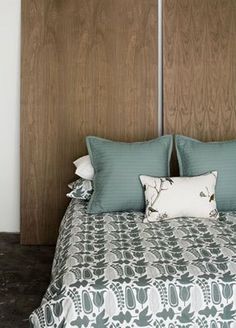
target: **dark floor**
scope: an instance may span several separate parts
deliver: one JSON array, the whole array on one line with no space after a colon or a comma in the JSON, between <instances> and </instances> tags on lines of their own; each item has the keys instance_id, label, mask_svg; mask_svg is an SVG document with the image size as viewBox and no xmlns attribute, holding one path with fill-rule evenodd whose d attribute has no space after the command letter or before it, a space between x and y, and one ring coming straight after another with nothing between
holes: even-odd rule
<instances>
[{"instance_id":1,"label":"dark floor","mask_svg":"<svg viewBox=\"0 0 236 328\"><path fill-rule=\"evenodd\" d=\"M24 328L29 327L28 319L29 315L35 308L39 306L44 293L49 283L51 267L54 253L54 247L48 246L21 246L19 243L19 234L10 234L0 233L0 328Z\"/></svg>"}]
</instances>

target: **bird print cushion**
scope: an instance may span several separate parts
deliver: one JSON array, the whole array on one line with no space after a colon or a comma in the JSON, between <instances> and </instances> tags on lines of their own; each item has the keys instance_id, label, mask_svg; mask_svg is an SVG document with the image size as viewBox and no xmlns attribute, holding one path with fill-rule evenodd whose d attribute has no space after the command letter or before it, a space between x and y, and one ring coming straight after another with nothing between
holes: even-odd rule
<instances>
[{"instance_id":1,"label":"bird print cushion","mask_svg":"<svg viewBox=\"0 0 236 328\"><path fill-rule=\"evenodd\" d=\"M161 177L139 176L144 189L146 208L144 222L153 222L164 219L168 219L178 217L191 217L214 218L218 218L218 213L215 198L215 190L217 178L217 172L215 171L200 176L190 177L175 177L171 178L167 177Z\"/></svg>"}]
</instances>

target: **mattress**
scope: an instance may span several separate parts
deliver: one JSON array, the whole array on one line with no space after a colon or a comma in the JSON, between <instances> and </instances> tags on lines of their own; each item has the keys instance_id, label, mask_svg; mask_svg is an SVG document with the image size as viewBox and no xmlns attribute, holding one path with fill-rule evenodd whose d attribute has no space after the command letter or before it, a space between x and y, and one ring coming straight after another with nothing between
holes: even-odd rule
<instances>
[{"instance_id":1,"label":"mattress","mask_svg":"<svg viewBox=\"0 0 236 328\"><path fill-rule=\"evenodd\" d=\"M96 215L86 215L86 202L73 199L69 205L61 224L52 270L52 279L40 306L30 316L31 327L40 328L48 327L57 328L92 327L96 328L111 327L121 328L128 327L189 328L194 327L209 328L236 328L236 213L222 213L219 220L195 218L181 218L152 223L143 223L143 214L136 212L108 213Z\"/></svg>"}]
</instances>

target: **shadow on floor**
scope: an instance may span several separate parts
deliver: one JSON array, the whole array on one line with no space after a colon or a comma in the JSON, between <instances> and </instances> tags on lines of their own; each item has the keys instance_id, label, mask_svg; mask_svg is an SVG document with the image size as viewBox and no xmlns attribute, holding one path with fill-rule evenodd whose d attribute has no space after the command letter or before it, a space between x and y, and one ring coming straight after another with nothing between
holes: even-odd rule
<instances>
[{"instance_id":1,"label":"shadow on floor","mask_svg":"<svg viewBox=\"0 0 236 328\"><path fill-rule=\"evenodd\" d=\"M19 243L19 234L0 233L0 328L28 328L29 326L28 318L31 312L40 305L41 300L45 292L50 280L50 276L55 247L49 246L21 246Z\"/></svg>"}]
</instances>

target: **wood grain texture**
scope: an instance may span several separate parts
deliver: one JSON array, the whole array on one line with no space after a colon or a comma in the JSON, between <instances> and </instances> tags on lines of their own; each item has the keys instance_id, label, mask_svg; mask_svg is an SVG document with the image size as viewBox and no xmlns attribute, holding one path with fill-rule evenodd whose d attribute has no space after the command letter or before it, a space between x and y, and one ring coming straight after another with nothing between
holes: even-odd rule
<instances>
[{"instance_id":1,"label":"wood grain texture","mask_svg":"<svg viewBox=\"0 0 236 328\"><path fill-rule=\"evenodd\" d=\"M21 242L25 244L53 244L56 240L58 227L68 202L65 197L68 183L74 179L72 161L86 153L85 135L95 135L116 140L135 141L153 138L157 133L157 0L22 0L22 52L21 93Z\"/></svg>"},{"instance_id":2,"label":"wood grain texture","mask_svg":"<svg viewBox=\"0 0 236 328\"><path fill-rule=\"evenodd\" d=\"M164 80L164 133L182 134L207 141L236 138L236 17L236 0L164 0L163 24L164 34L164 66L163 70Z\"/></svg>"}]
</instances>

